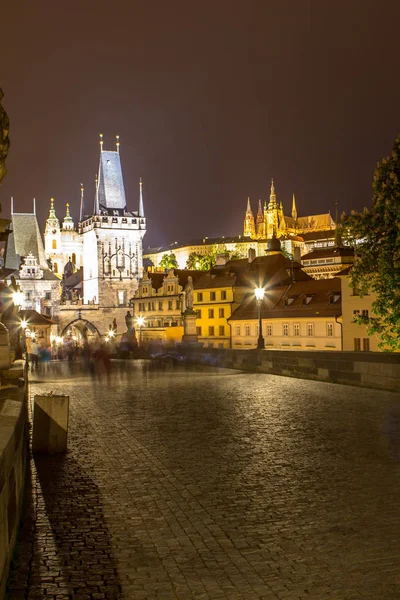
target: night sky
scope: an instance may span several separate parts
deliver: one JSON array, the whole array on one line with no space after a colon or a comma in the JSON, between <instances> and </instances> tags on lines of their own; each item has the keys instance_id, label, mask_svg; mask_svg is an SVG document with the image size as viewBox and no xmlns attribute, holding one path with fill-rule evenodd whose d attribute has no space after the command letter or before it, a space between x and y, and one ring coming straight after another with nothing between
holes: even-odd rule
<instances>
[{"instance_id":1,"label":"night sky","mask_svg":"<svg viewBox=\"0 0 400 600\"><path fill-rule=\"evenodd\" d=\"M296 194L299 216L335 210L336 199L341 211L370 206L373 172L378 160L389 152L400 127L400 49L399 42L400 2L387 0L312 0L157 0L150 2L131 0L71 0L67 3L50 0L6 0L1 10L1 44L0 83L5 95L3 102L11 121L8 174L0 190L4 217L9 215L9 197L13 194L16 212L30 211L34 195L41 226L47 216L50 196L55 196L58 216L62 216L67 201L76 220L78 216L80 182L85 184L86 206L92 206L99 151L98 133L104 133L104 149L115 149L115 133L120 135L123 170L129 210L138 209L138 179L142 175L148 228L143 247L202 237L242 234L246 197L250 195L254 211L258 198L268 199L270 179L274 177L278 200L283 202L286 214L290 214L292 191Z\"/></svg>"}]
</instances>

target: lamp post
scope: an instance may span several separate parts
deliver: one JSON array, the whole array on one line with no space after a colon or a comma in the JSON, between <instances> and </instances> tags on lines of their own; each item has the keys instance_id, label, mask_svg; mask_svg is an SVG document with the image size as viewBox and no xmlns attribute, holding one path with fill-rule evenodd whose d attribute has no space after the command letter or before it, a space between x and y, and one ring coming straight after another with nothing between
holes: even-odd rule
<instances>
[{"instance_id":1,"label":"lamp post","mask_svg":"<svg viewBox=\"0 0 400 600\"><path fill-rule=\"evenodd\" d=\"M139 327L139 347L141 347L142 341L142 328L145 322L145 318L143 316L139 316L137 319L137 324Z\"/></svg>"},{"instance_id":2,"label":"lamp post","mask_svg":"<svg viewBox=\"0 0 400 600\"><path fill-rule=\"evenodd\" d=\"M262 303L264 296L265 292L264 288L255 288L255 294L257 302L258 308L259 329L259 333L258 337L257 346L258 349L263 349L265 348L265 344L264 339L262 333L262 322L261 311Z\"/></svg>"}]
</instances>

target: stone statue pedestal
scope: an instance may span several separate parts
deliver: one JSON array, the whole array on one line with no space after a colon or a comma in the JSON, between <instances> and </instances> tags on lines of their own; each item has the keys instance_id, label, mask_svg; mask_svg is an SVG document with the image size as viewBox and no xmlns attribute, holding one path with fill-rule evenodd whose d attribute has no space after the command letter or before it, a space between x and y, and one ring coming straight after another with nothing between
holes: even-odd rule
<instances>
[{"instance_id":1,"label":"stone statue pedestal","mask_svg":"<svg viewBox=\"0 0 400 600\"><path fill-rule=\"evenodd\" d=\"M182 337L182 341L181 345L186 346L197 347L201 347L203 344L198 341L197 331L196 326L196 312L191 309L186 309L183 314L184 328L184 334Z\"/></svg>"}]
</instances>

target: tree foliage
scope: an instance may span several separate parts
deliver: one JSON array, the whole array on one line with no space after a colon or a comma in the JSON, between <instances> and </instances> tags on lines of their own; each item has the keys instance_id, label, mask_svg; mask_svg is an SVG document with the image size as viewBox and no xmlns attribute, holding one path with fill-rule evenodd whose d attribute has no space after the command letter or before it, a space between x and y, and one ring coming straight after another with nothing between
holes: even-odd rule
<instances>
[{"instance_id":1,"label":"tree foliage","mask_svg":"<svg viewBox=\"0 0 400 600\"><path fill-rule=\"evenodd\" d=\"M161 267L167 270L174 268L178 268L178 263L176 257L176 255L172 252L168 253L170 254L164 254L161 259L160 263L160 267Z\"/></svg>"},{"instance_id":2,"label":"tree foliage","mask_svg":"<svg viewBox=\"0 0 400 600\"><path fill-rule=\"evenodd\" d=\"M218 255L223 254L229 254L229 260L237 258L242 258L241 253L237 249L230 252L228 252L225 244L216 244L212 246L207 254L199 254L195 252L190 253L187 260L186 265L186 269L192 269L206 271L210 270L216 263Z\"/></svg>"},{"instance_id":3,"label":"tree foliage","mask_svg":"<svg viewBox=\"0 0 400 600\"><path fill-rule=\"evenodd\" d=\"M357 318L358 322L368 325L368 334L378 334L381 340L380 347L393 350L400 350L400 136L398 136L394 144L391 156L385 158L379 163L375 172L373 185L372 212L366 209L362 212L353 212L348 216L343 216L343 227L349 239L352 239L355 251L355 262L350 274L351 286L359 291L361 296L371 292L376 293L376 299L372 306L374 315Z\"/></svg>"}]
</instances>

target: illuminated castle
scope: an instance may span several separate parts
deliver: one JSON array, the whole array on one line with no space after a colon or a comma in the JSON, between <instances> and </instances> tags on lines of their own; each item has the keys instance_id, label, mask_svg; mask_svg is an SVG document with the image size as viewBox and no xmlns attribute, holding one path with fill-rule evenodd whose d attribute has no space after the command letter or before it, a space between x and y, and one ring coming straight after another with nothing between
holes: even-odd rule
<instances>
[{"instance_id":1,"label":"illuminated castle","mask_svg":"<svg viewBox=\"0 0 400 600\"><path fill-rule=\"evenodd\" d=\"M250 203L250 198L248 198L244 222L244 231L243 235L251 239L271 239L274 235L279 238L301 235L307 233L330 230L335 228L335 223L330 214L331 213L302 217L298 217L295 197L293 193L292 206L292 213L291 217L284 215L282 202L277 203L273 179L271 183L270 197L268 205L265 203L263 209L260 199L258 205L258 211L255 218Z\"/></svg>"}]
</instances>

